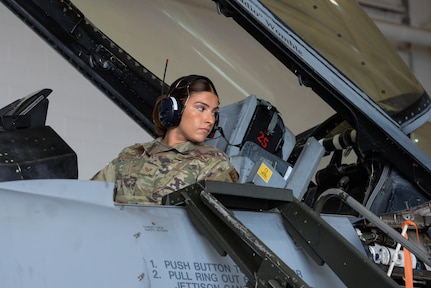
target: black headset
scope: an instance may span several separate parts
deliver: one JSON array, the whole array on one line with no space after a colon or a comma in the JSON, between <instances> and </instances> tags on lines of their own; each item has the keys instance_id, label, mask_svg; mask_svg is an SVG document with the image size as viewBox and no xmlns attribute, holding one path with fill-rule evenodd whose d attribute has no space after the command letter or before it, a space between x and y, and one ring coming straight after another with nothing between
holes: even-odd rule
<instances>
[{"instance_id":1,"label":"black headset","mask_svg":"<svg viewBox=\"0 0 431 288\"><path fill-rule=\"evenodd\" d=\"M162 98L158 110L158 116L161 124L166 128L174 127L179 125L184 108L182 103L178 99L171 95L175 90L187 88L188 97L190 97L189 86L194 82L200 79L204 79L210 83L213 89L215 89L213 84L207 77L196 75L190 75L184 77L177 81L175 86L171 87L166 97ZM215 122L212 130L208 136L208 138L212 138L218 128L219 116L216 112L215 118ZM184 82L184 85L179 85Z\"/></svg>"}]
</instances>

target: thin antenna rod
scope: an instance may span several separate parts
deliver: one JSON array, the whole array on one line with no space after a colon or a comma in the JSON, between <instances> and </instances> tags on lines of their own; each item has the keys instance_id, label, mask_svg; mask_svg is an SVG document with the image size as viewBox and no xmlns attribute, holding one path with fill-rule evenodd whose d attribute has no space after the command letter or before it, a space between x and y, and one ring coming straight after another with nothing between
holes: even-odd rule
<instances>
[{"instance_id":1,"label":"thin antenna rod","mask_svg":"<svg viewBox=\"0 0 431 288\"><path fill-rule=\"evenodd\" d=\"M165 80L167 69L168 64L169 60L167 57L165 64L164 72L163 76L162 85L161 95L163 95L164 91L163 92L165 84Z\"/></svg>"}]
</instances>

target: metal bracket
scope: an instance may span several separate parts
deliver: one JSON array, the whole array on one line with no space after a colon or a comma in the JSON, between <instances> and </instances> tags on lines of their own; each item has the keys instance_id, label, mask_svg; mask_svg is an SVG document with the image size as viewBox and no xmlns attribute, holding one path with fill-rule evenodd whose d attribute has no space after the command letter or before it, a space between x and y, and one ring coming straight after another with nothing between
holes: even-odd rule
<instances>
[{"instance_id":1,"label":"metal bracket","mask_svg":"<svg viewBox=\"0 0 431 288\"><path fill-rule=\"evenodd\" d=\"M176 192L174 197L169 197L185 204L192 221L221 255L229 255L249 280L246 287L309 287L306 283L245 226L218 200L210 193L211 190L224 191L220 187L226 187L227 183L221 182L208 182L203 181L185 188ZM230 193L244 184L237 184L229 183ZM209 185L210 189L207 189L206 185ZM242 194L241 189L238 194Z\"/></svg>"}]
</instances>

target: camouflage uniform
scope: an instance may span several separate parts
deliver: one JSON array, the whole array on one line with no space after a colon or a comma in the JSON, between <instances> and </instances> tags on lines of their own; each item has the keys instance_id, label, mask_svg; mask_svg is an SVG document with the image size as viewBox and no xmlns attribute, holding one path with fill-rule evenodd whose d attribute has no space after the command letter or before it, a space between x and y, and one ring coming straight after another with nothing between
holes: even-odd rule
<instances>
[{"instance_id":1,"label":"camouflage uniform","mask_svg":"<svg viewBox=\"0 0 431 288\"><path fill-rule=\"evenodd\" d=\"M116 192L115 201L120 203L147 204L160 204L161 200L163 196L179 189L203 179L230 182L237 182L237 174L235 170L224 153L214 147L203 144L195 144L191 142L187 142L177 147L171 147L161 142L161 137L151 142L143 144L138 144L125 148L116 159L115 159L93 177L92 180L98 180L116 183Z\"/></svg>"}]
</instances>

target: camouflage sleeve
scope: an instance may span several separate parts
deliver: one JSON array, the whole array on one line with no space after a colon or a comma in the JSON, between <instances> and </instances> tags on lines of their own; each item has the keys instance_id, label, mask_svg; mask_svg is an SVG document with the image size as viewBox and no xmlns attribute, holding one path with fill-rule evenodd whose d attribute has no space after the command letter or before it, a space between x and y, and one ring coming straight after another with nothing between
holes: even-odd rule
<instances>
[{"instance_id":1,"label":"camouflage sleeve","mask_svg":"<svg viewBox=\"0 0 431 288\"><path fill-rule=\"evenodd\" d=\"M112 162L110 163L98 172L90 179L92 180L109 182L115 182L115 164Z\"/></svg>"},{"instance_id":2,"label":"camouflage sleeve","mask_svg":"<svg viewBox=\"0 0 431 288\"><path fill-rule=\"evenodd\" d=\"M234 183L238 182L238 178L239 178L238 174L234 167L231 167L217 175L216 179L212 179L215 180L217 180L227 182L234 182Z\"/></svg>"},{"instance_id":3,"label":"camouflage sleeve","mask_svg":"<svg viewBox=\"0 0 431 288\"><path fill-rule=\"evenodd\" d=\"M209 161L212 163L207 163L206 167L201 171L201 174L198 180L211 180L227 182L238 182L238 173L229 161L227 157L225 158L215 160Z\"/></svg>"},{"instance_id":4,"label":"camouflage sleeve","mask_svg":"<svg viewBox=\"0 0 431 288\"><path fill-rule=\"evenodd\" d=\"M115 159L114 159L107 165L93 176L90 180L102 181L109 182L115 182L116 180L116 165L118 162L121 155L125 154L129 151L135 151L130 148L136 146L141 146L137 144L136 145L129 147L123 148L123 149Z\"/></svg>"}]
</instances>

